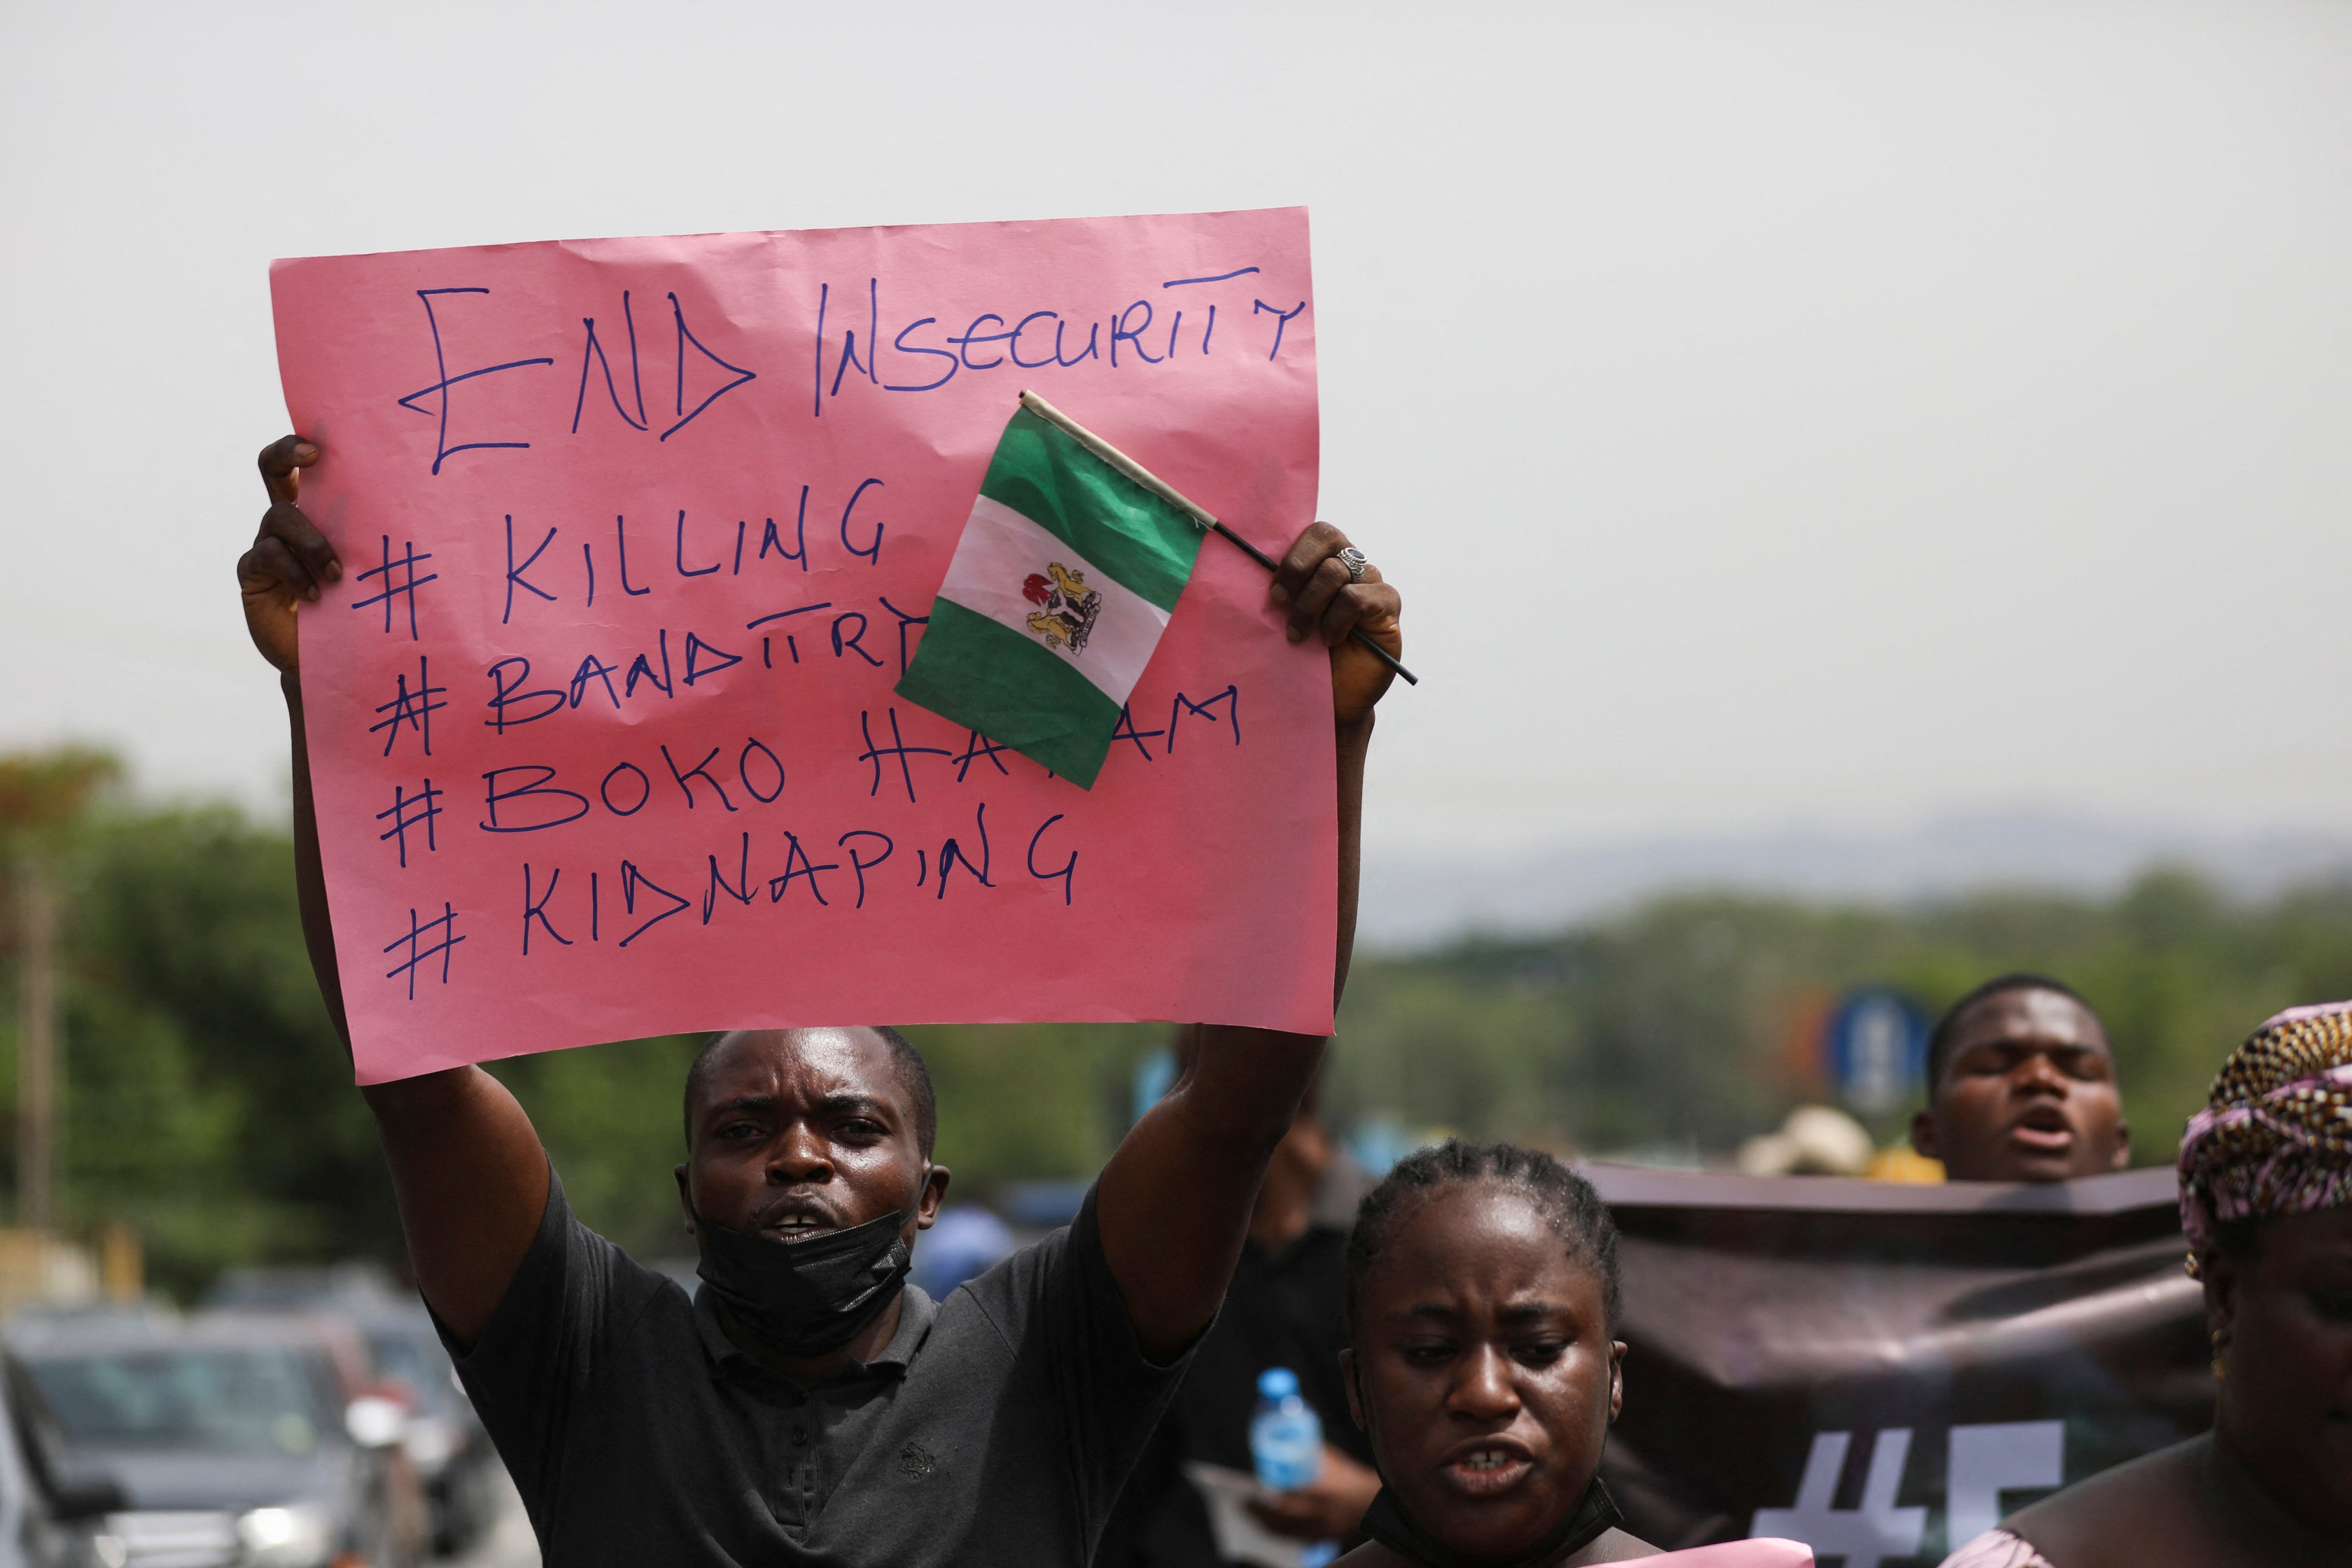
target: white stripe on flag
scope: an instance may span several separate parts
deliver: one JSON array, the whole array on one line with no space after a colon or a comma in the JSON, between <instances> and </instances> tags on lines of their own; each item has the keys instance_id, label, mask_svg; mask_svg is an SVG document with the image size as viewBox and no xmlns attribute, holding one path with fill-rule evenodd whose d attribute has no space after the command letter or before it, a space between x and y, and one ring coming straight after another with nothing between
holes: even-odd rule
<instances>
[{"instance_id":1,"label":"white stripe on flag","mask_svg":"<svg viewBox=\"0 0 2352 1568\"><path fill-rule=\"evenodd\" d=\"M983 495L976 499L939 595L1005 626L1075 668L1113 700L1124 704L1148 663L1171 616L1088 563L1062 540L1016 510ZM1077 651L1051 643L1030 628L1028 617L1041 607L1024 595L1024 585L1032 575L1050 580L1048 568L1055 563L1083 579L1085 587L1101 595L1100 606L1083 647Z\"/></svg>"}]
</instances>

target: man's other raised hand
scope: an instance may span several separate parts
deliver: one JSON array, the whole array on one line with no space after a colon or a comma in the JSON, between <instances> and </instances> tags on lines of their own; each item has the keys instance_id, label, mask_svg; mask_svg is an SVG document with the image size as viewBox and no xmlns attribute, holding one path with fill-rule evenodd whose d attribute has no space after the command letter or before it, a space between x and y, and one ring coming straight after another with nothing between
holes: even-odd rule
<instances>
[{"instance_id":1,"label":"man's other raised hand","mask_svg":"<svg viewBox=\"0 0 2352 1568\"><path fill-rule=\"evenodd\" d=\"M331 543L302 512L298 504L301 469L314 464L322 454L316 446L290 434L260 450L257 465L271 504L263 516L253 545L237 560L236 572L248 632L262 656L285 675L297 675L299 666L298 606L318 599L322 586L339 580L342 570Z\"/></svg>"},{"instance_id":2,"label":"man's other raised hand","mask_svg":"<svg viewBox=\"0 0 2352 1568\"><path fill-rule=\"evenodd\" d=\"M1394 657L1402 657L1401 597L1370 562L1362 563L1360 579L1341 554L1350 547L1349 538L1334 525L1318 521L1298 536L1278 565L1268 596L1288 611L1287 637L1293 644L1318 635L1330 651L1336 722L1345 728L1363 721L1394 679L1392 670L1349 635L1359 629Z\"/></svg>"}]
</instances>

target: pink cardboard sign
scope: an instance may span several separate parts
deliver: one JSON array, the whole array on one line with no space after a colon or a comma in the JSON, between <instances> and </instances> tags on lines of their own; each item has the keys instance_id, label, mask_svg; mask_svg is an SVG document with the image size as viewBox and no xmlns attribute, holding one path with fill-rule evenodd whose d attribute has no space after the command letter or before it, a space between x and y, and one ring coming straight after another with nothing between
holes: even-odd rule
<instances>
[{"instance_id":1,"label":"pink cardboard sign","mask_svg":"<svg viewBox=\"0 0 2352 1568\"><path fill-rule=\"evenodd\" d=\"M1335 919L1335 783L1328 667L1320 647L1286 642L1261 570L1226 542L1210 540L1090 793L893 694L1019 390L1034 388L1275 553L1313 518L1318 435L1307 215L1283 211L547 243L280 261L271 270L281 371L293 427L325 449L303 480L303 506L340 550L346 574L299 618L310 759L342 985L362 1083L593 1041L705 1028L884 1022L1180 1019L1328 1032Z\"/></svg>"}]
</instances>

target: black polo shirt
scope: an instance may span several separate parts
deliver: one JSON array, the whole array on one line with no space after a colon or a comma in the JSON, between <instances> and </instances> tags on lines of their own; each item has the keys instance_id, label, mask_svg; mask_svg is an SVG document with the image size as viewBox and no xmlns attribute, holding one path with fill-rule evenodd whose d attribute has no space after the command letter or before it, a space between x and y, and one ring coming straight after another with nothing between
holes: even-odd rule
<instances>
[{"instance_id":1,"label":"black polo shirt","mask_svg":"<svg viewBox=\"0 0 2352 1568\"><path fill-rule=\"evenodd\" d=\"M908 1285L897 1333L880 1356L803 1386L738 1351L716 1322L709 1292L697 1300L578 1222L554 1183L538 1237L472 1352L454 1353L461 1378L521 1493L549 1568L584 1564L814 1564L896 1568L1085 1565L1124 1479L1179 1380L1183 1362L1156 1367L1142 1356L1099 1241L1091 1191L1076 1221L936 1302Z\"/></svg>"}]
</instances>

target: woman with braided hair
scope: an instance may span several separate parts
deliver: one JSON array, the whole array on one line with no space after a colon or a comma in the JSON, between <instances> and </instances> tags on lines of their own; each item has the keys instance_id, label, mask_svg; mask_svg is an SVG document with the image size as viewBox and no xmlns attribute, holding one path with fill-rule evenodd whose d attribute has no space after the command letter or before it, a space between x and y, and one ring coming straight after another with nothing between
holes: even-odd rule
<instances>
[{"instance_id":1,"label":"woman with braided hair","mask_svg":"<svg viewBox=\"0 0 2352 1568\"><path fill-rule=\"evenodd\" d=\"M2218 1394L2212 1432L2104 1473L2029 1508L1948 1557L1944 1568L2221 1568L2352 1564L2352 1001L2293 1009L2268 1021L2223 1065L2205 1108L2189 1120L2179 1154L2180 1198L2190 1273L2203 1284Z\"/></svg>"},{"instance_id":2,"label":"woman with braided hair","mask_svg":"<svg viewBox=\"0 0 2352 1568\"><path fill-rule=\"evenodd\" d=\"M1346 1310L1349 1348L1340 1357L1351 1413L1370 1439L1382 1489L1361 1521L1368 1542L1339 1561L1344 1568L1552 1568L1643 1558L1680 1568L1796 1568L1813 1560L1801 1544L1754 1541L1664 1555L1618 1527L1619 1512L1597 1475L1603 1446L1622 1399L1616 1229L1592 1186L1549 1155L1508 1145L1449 1142L1404 1159L1363 1199L1348 1245Z\"/></svg>"}]
</instances>

